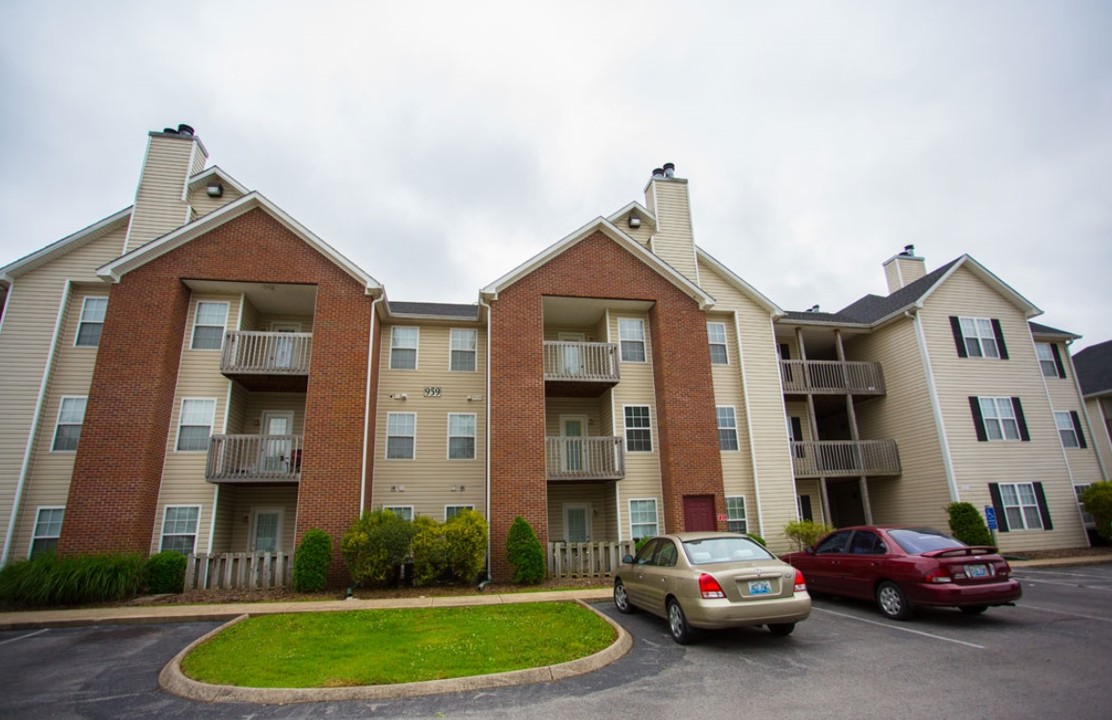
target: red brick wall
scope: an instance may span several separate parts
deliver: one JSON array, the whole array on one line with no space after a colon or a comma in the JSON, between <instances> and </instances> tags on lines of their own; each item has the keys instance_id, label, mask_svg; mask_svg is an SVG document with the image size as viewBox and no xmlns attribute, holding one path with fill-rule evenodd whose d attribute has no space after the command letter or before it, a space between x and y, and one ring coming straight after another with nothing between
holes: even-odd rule
<instances>
[{"instance_id":1,"label":"red brick wall","mask_svg":"<svg viewBox=\"0 0 1112 720\"><path fill-rule=\"evenodd\" d=\"M344 575L338 549L338 539L358 514L363 455L368 340L371 302L362 285L294 235L263 210L254 210L125 275L112 290L59 546L63 552L118 550L147 552L156 524L155 512L190 293L182 278L315 285L314 336L305 412L304 450L296 524L296 538L316 526L332 534L336 545L333 571L337 580Z\"/></svg>"},{"instance_id":2,"label":"red brick wall","mask_svg":"<svg viewBox=\"0 0 1112 720\"><path fill-rule=\"evenodd\" d=\"M492 572L496 580L507 579L511 571L505 559L505 540L515 515L524 516L534 527L542 544L548 541L545 463L545 394L543 378L543 324L542 301L543 295L654 301L649 323L652 340L658 426L666 524L671 531L683 528L682 495L689 494L715 495L717 512L725 512L722 475L705 320L695 301L602 233L595 233L501 292L491 310L491 506Z\"/></svg>"}]
</instances>

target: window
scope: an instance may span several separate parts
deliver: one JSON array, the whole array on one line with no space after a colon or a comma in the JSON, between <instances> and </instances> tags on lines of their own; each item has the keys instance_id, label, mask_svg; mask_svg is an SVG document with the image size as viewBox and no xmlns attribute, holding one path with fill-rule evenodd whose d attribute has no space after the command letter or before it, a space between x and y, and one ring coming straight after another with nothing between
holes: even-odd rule
<instances>
[{"instance_id":1,"label":"window","mask_svg":"<svg viewBox=\"0 0 1112 720\"><path fill-rule=\"evenodd\" d=\"M86 297L84 300L74 346L87 347L98 347L105 317L108 299L104 297Z\"/></svg>"},{"instance_id":2,"label":"window","mask_svg":"<svg viewBox=\"0 0 1112 720\"><path fill-rule=\"evenodd\" d=\"M728 364L726 324L718 322L708 322L707 327L711 364Z\"/></svg>"},{"instance_id":3,"label":"window","mask_svg":"<svg viewBox=\"0 0 1112 720\"><path fill-rule=\"evenodd\" d=\"M457 329L453 328L450 332L450 371L475 372L477 364L476 360L477 352L477 331L473 329Z\"/></svg>"},{"instance_id":4,"label":"window","mask_svg":"<svg viewBox=\"0 0 1112 720\"><path fill-rule=\"evenodd\" d=\"M651 423L649 406L624 406L626 446L627 452L652 452L652 446Z\"/></svg>"},{"instance_id":5,"label":"window","mask_svg":"<svg viewBox=\"0 0 1112 720\"><path fill-rule=\"evenodd\" d=\"M394 327L391 331L391 344L390 369L416 369L419 340L419 328L413 327Z\"/></svg>"},{"instance_id":6,"label":"window","mask_svg":"<svg viewBox=\"0 0 1112 720\"><path fill-rule=\"evenodd\" d=\"M1035 494L1033 483L1000 483L999 490L1009 529L1013 530L1024 529L1042 529L1043 525L1041 520L1039 504Z\"/></svg>"},{"instance_id":7,"label":"window","mask_svg":"<svg viewBox=\"0 0 1112 720\"><path fill-rule=\"evenodd\" d=\"M87 403L87 397L63 397L61 400L52 448L53 451L73 451L77 449Z\"/></svg>"},{"instance_id":8,"label":"window","mask_svg":"<svg viewBox=\"0 0 1112 720\"><path fill-rule=\"evenodd\" d=\"M60 535L64 513L64 507L43 507L38 509L30 549L29 558L44 553L55 552Z\"/></svg>"},{"instance_id":9,"label":"window","mask_svg":"<svg viewBox=\"0 0 1112 720\"><path fill-rule=\"evenodd\" d=\"M474 505L449 505L445 507L445 520L449 521L465 511L474 511Z\"/></svg>"},{"instance_id":10,"label":"window","mask_svg":"<svg viewBox=\"0 0 1112 720\"><path fill-rule=\"evenodd\" d=\"M747 532L747 523L745 499L743 496L726 496L727 523L727 529L732 532L739 532L743 533Z\"/></svg>"},{"instance_id":11,"label":"window","mask_svg":"<svg viewBox=\"0 0 1112 720\"><path fill-rule=\"evenodd\" d=\"M1036 346L1037 355L1042 373L1045 377L1058 378L1065 378L1066 376L1064 367L1058 347L1049 343L1038 342Z\"/></svg>"},{"instance_id":12,"label":"window","mask_svg":"<svg viewBox=\"0 0 1112 720\"><path fill-rule=\"evenodd\" d=\"M175 550L184 554L189 554L195 551L196 539L200 513L200 506L166 506L164 513L161 546L162 551Z\"/></svg>"},{"instance_id":13,"label":"window","mask_svg":"<svg viewBox=\"0 0 1112 720\"><path fill-rule=\"evenodd\" d=\"M448 414L448 459L475 459L476 414Z\"/></svg>"},{"instance_id":14,"label":"window","mask_svg":"<svg viewBox=\"0 0 1112 720\"><path fill-rule=\"evenodd\" d=\"M618 324L620 345L621 361L626 362L646 362L644 323L642 319L626 318L618 318Z\"/></svg>"},{"instance_id":15,"label":"window","mask_svg":"<svg viewBox=\"0 0 1112 720\"><path fill-rule=\"evenodd\" d=\"M195 350L220 350L222 345L229 305L225 302L206 302L202 301L197 304L191 348Z\"/></svg>"},{"instance_id":16,"label":"window","mask_svg":"<svg viewBox=\"0 0 1112 720\"><path fill-rule=\"evenodd\" d=\"M384 510L390 511L405 521L413 521L413 506L384 506Z\"/></svg>"},{"instance_id":17,"label":"window","mask_svg":"<svg viewBox=\"0 0 1112 720\"><path fill-rule=\"evenodd\" d=\"M736 418L734 406L718 406L716 409L720 449L724 451L735 451L739 449Z\"/></svg>"},{"instance_id":18,"label":"window","mask_svg":"<svg viewBox=\"0 0 1112 720\"><path fill-rule=\"evenodd\" d=\"M999 320L994 319L950 316L951 327L959 357L977 357L996 358L1006 360L1008 356Z\"/></svg>"},{"instance_id":19,"label":"window","mask_svg":"<svg viewBox=\"0 0 1112 720\"><path fill-rule=\"evenodd\" d=\"M387 438L386 459L413 459L415 455L415 435L416 413L388 413L387 420Z\"/></svg>"},{"instance_id":20,"label":"window","mask_svg":"<svg viewBox=\"0 0 1112 720\"><path fill-rule=\"evenodd\" d=\"M1030 438L1018 397L970 397L969 401L974 418L978 441L1021 440L1029 442Z\"/></svg>"},{"instance_id":21,"label":"window","mask_svg":"<svg viewBox=\"0 0 1112 720\"><path fill-rule=\"evenodd\" d=\"M1074 411L1056 411L1054 414L1056 426L1060 436L1063 448L1076 448L1085 449L1087 445L1082 431L1079 414Z\"/></svg>"},{"instance_id":22,"label":"window","mask_svg":"<svg viewBox=\"0 0 1112 720\"><path fill-rule=\"evenodd\" d=\"M183 399L182 403L179 432L177 446L177 451L207 451L214 421L216 401L212 399Z\"/></svg>"},{"instance_id":23,"label":"window","mask_svg":"<svg viewBox=\"0 0 1112 720\"><path fill-rule=\"evenodd\" d=\"M658 531L657 518L657 502L655 498L648 499L633 499L629 501L630 509L631 537L635 540L656 535Z\"/></svg>"}]
</instances>

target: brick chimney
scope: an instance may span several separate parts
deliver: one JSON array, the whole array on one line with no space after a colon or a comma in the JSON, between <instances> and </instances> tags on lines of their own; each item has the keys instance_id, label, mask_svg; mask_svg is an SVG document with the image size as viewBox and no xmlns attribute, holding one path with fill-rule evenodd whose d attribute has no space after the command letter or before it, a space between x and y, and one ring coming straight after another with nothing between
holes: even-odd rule
<instances>
[{"instance_id":1,"label":"brick chimney","mask_svg":"<svg viewBox=\"0 0 1112 720\"><path fill-rule=\"evenodd\" d=\"M148 144L127 236L125 252L130 251L192 220L192 210L187 201L187 184L190 177L203 169L208 157L207 151L190 126L182 124L175 128L149 132Z\"/></svg>"},{"instance_id":2,"label":"brick chimney","mask_svg":"<svg viewBox=\"0 0 1112 720\"><path fill-rule=\"evenodd\" d=\"M651 251L694 283L698 283L697 267L687 180L676 176L674 163L666 163L660 168L655 169L645 189L646 206L656 217L657 227L649 245Z\"/></svg>"},{"instance_id":3,"label":"brick chimney","mask_svg":"<svg viewBox=\"0 0 1112 720\"><path fill-rule=\"evenodd\" d=\"M891 294L926 275L925 262L924 258L916 256L914 245L906 245L902 252L883 262L889 293Z\"/></svg>"}]
</instances>

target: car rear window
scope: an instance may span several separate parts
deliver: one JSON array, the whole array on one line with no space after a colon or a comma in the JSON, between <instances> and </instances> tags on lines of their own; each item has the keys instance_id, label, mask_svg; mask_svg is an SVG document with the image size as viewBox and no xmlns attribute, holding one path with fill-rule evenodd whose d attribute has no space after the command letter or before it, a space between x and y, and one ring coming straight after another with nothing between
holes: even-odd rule
<instances>
[{"instance_id":1,"label":"car rear window","mask_svg":"<svg viewBox=\"0 0 1112 720\"><path fill-rule=\"evenodd\" d=\"M927 529L890 529L886 532L906 552L910 554L919 554L930 551L966 546L960 541L935 530Z\"/></svg>"},{"instance_id":2,"label":"car rear window","mask_svg":"<svg viewBox=\"0 0 1112 720\"><path fill-rule=\"evenodd\" d=\"M755 542L744 537L718 537L686 541L682 544L689 561L693 565L698 565L727 562L739 562L751 560L766 560L774 557L767 550Z\"/></svg>"}]
</instances>

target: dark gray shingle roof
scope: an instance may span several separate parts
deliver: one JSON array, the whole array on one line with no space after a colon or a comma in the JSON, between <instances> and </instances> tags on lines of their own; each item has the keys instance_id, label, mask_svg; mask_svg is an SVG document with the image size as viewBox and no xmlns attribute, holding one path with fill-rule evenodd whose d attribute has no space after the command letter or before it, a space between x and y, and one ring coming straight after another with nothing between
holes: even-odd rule
<instances>
[{"instance_id":1,"label":"dark gray shingle roof","mask_svg":"<svg viewBox=\"0 0 1112 720\"><path fill-rule=\"evenodd\" d=\"M1083 395L1093 395L1112 391L1112 339L1086 348L1073 356L1073 363Z\"/></svg>"},{"instance_id":2,"label":"dark gray shingle roof","mask_svg":"<svg viewBox=\"0 0 1112 720\"><path fill-rule=\"evenodd\" d=\"M1033 334L1052 335L1059 335L1068 338L1076 338L1081 337L1074 333L1029 321L1029 325L1030 329Z\"/></svg>"},{"instance_id":3,"label":"dark gray shingle roof","mask_svg":"<svg viewBox=\"0 0 1112 720\"><path fill-rule=\"evenodd\" d=\"M913 304L927 292L960 258L943 265L919 279L885 297L870 294L865 296L839 311L839 314L847 316L860 323L871 324Z\"/></svg>"},{"instance_id":4,"label":"dark gray shingle roof","mask_svg":"<svg viewBox=\"0 0 1112 720\"><path fill-rule=\"evenodd\" d=\"M478 306L474 304L461 304L414 302L392 302L388 302L391 315L402 315L425 316L456 318L474 321L478 319Z\"/></svg>"}]
</instances>

